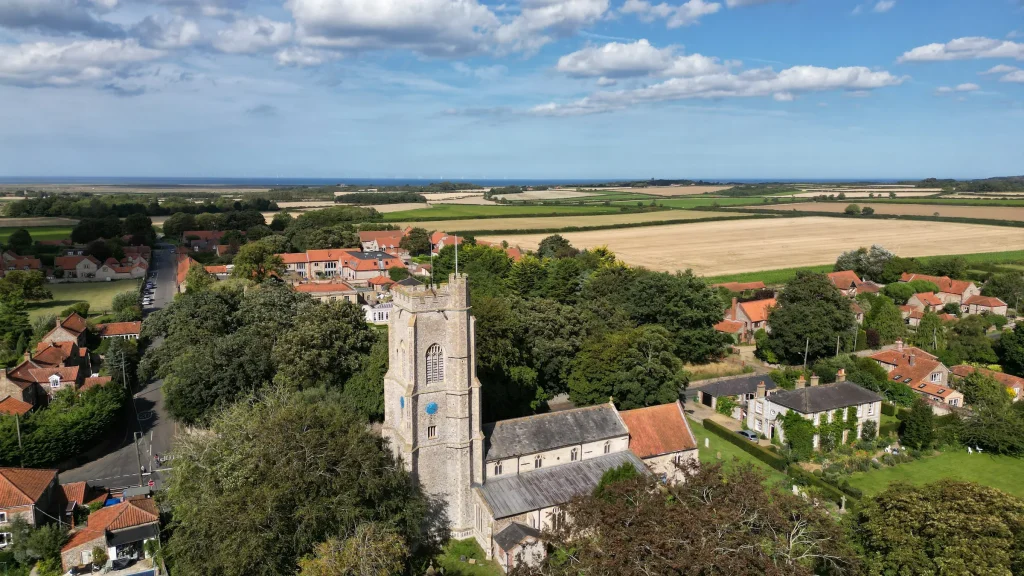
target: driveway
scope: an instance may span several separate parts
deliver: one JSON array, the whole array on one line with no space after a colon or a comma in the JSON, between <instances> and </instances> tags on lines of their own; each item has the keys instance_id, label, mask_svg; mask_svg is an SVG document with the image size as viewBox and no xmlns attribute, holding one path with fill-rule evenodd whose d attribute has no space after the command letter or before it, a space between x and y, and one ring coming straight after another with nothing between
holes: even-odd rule
<instances>
[{"instance_id":1,"label":"driveway","mask_svg":"<svg viewBox=\"0 0 1024 576\"><path fill-rule=\"evenodd\" d=\"M152 479L158 488L163 470L156 466L154 455L169 453L176 425L165 410L162 389L162 380L144 384L139 392L133 396L129 418L132 424L118 449L86 464L60 473L60 483L87 481L92 485L110 489L120 489L148 483ZM152 305L143 310L145 316L170 304L174 297L175 269L173 248L162 246L154 250L153 268L157 273ZM132 436L142 435L141 441L135 442ZM152 346L160 345L158 340Z\"/></svg>"}]
</instances>

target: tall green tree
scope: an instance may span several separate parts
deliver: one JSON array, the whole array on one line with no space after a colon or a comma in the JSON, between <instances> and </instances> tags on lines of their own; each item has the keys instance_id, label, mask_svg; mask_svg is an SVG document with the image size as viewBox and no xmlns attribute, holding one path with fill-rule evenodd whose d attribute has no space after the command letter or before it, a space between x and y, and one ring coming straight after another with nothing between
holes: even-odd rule
<instances>
[{"instance_id":1,"label":"tall green tree","mask_svg":"<svg viewBox=\"0 0 1024 576\"><path fill-rule=\"evenodd\" d=\"M999 358L1005 370L1011 374L1020 375L1024 375L1024 324L1017 324L1012 332L1004 333L1001 337L999 343Z\"/></svg>"},{"instance_id":2,"label":"tall green tree","mask_svg":"<svg viewBox=\"0 0 1024 576\"><path fill-rule=\"evenodd\" d=\"M533 255L525 255L520 261L513 263L508 273L507 286L512 292L522 297L538 297L543 295L546 283L547 269L545 262Z\"/></svg>"},{"instance_id":3,"label":"tall green tree","mask_svg":"<svg viewBox=\"0 0 1024 576\"><path fill-rule=\"evenodd\" d=\"M389 526L371 522L361 524L356 527L353 534L344 540L334 537L316 546L315 553L300 560L299 576L392 576L403 573L409 551L401 534Z\"/></svg>"},{"instance_id":4,"label":"tall green tree","mask_svg":"<svg viewBox=\"0 0 1024 576\"><path fill-rule=\"evenodd\" d=\"M888 297L879 297L875 302L871 310L867 315L865 319L867 327L876 330L883 344L890 344L906 335L906 326L899 309Z\"/></svg>"},{"instance_id":5,"label":"tall green tree","mask_svg":"<svg viewBox=\"0 0 1024 576\"><path fill-rule=\"evenodd\" d=\"M924 449L931 446L935 438L935 419L933 411L924 399L919 397L913 404L909 413L903 421L901 439L904 444L916 449Z\"/></svg>"},{"instance_id":6,"label":"tall green tree","mask_svg":"<svg viewBox=\"0 0 1024 576\"><path fill-rule=\"evenodd\" d=\"M946 327L936 313L928 311L924 314L917 327L913 338L914 344L934 354L946 348Z\"/></svg>"},{"instance_id":7,"label":"tall green tree","mask_svg":"<svg viewBox=\"0 0 1024 576\"><path fill-rule=\"evenodd\" d=\"M198 230L198 223L195 215L183 212L178 212L167 218L162 225L162 230L165 237L176 240L181 238L182 234L187 231Z\"/></svg>"},{"instance_id":8,"label":"tall green tree","mask_svg":"<svg viewBox=\"0 0 1024 576\"><path fill-rule=\"evenodd\" d=\"M801 271L783 290L778 299L778 306L770 312L768 320L771 331L768 336L767 347L781 360L790 364L802 364L806 348L808 362L835 354L837 336L840 340L840 349L849 348L849 338L855 338L855 319L848 299L840 293L825 275Z\"/></svg>"},{"instance_id":9,"label":"tall green tree","mask_svg":"<svg viewBox=\"0 0 1024 576\"><path fill-rule=\"evenodd\" d=\"M53 298L52 292L47 288L44 275L41 271L12 270L7 272L3 279L0 279L0 297L9 292L19 292L21 297L25 300L47 300Z\"/></svg>"},{"instance_id":10,"label":"tall green tree","mask_svg":"<svg viewBox=\"0 0 1024 576\"><path fill-rule=\"evenodd\" d=\"M560 235L556 234L542 239L538 246L537 255L542 258L571 258L576 256L580 251L573 247L569 241Z\"/></svg>"},{"instance_id":11,"label":"tall green tree","mask_svg":"<svg viewBox=\"0 0 1024 576\"><path fill-rule=\"evenodd\" d=\"M411 256L416 256L429 255L431 249L430 234L426 229L419 227L414 227L409 232L400 242L399 246L403 249L408 250Z\"/></svg>"},{"instance_id":12,"label":"tall green tree","mask_svg":"<svg viewBox=\"0 0 1024 576\"><path fill-rule=\"evenodd\" d=\"M193 263L186 274L186 292L201 292L207 289L216 282L214 276L208 273L203 265L199 263Z\"/></svg>"},{"instance_id":13,"label":"tall green tree","mask_svg":"<svg viewBox=\"0 0 1024 576\"><path fill-rule=\"evenodd\" d=\"M996 274L982 287L982 294L999 298L1005 302L1011 307L1018 306L1019 301L1024 297L1024 273L1018 272Z\"/></svg>"},{"instance_id":14,"label":"tall green tree","mask_svg":"<svg viewBox=\"0 0 1024 576\"><path fill-rule=\"evenodd\" d=\"M347 301L337 301L325 304L311 303L300 308L291 329L281 335L274 346L273 357L278 369L275 380L292 389L301 389L320 386L331 386L340 387L359 370L376 339L372 331L365 321L363 312L358 306Z\"/></svg>"},{"instance_id":15,"label":"tall green tree","mask_svg":"<svg viewBox=\"0 0 1024 576\"><path fill-rule=\"evenodd\" d=\"M8 238L7 245L9 249L21 255L27 254L33 245L33 240L29 231L23 228L19 228L10 234Z\"/></svg>"},{"instance_id":16,"label":"tall green tree","mask_svg":"<svg viewBox=\"0 0 1024 576\"><path fill-rule=\"evenodd\" d=\"M234 267L232 273L234 277L252 280L256 282L261 282L274 274L281 275L286 271L282 258L276 254L270 245L261 240L244 245L240 248L233 261Z\"/></svg>"}]
</instances>

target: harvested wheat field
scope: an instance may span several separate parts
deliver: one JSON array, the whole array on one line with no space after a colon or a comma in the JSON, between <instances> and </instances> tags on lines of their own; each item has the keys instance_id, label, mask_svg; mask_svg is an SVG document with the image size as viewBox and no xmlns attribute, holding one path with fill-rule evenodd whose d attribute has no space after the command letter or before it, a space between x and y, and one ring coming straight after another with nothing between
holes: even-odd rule
<instances>
[{"instance_id":1,"label":"harvested wheat field","mask_svg":"<svg viewBox=\"0 0 1024 576\"><path fill-rule=\"evenodd\" d=\"M861 208L871 207L879 214L932 216L936 214L943 217L975 218L982 219L1024 221L1024 207L1001 207L912 204L857 203ZM795 203L797 204L756 206L757 208L776 210L783 212L795 210L800 211L842 213L848 204L844 203Z\"/></svg>"},{"instance_id":2,"label":"harvested wheat field","mask_svg":"<svg viewBox=\"0 0 1024 576\"><path fill-rule=\"evenodd\" d=\"M308 200L306 201L277 202L279 208L283 209L328 207L336 205L336 203L332 201L316 201Z\"/></svg>"},{"instance_id":3,"label":"harvested wheat field","mask_svg":"<svg viewBox=\"0 0 1024 576\"><path fill-rule=\"evenodd\" d=\"M743 216L732 213L701 211L668 210L664 211L626 214L532 217L488 218L435 221L395 223L399 227L413 226L436 230L469 232L480 230L517 230L554 229L575 227L608 226L612 225L721 217ZM613 233L619 233L619 230L608 230Z\"/></svg>"},{"instance_id":4,"label":"harvested wheat field","mask_svg":"<svg viewBox=\"0 0 1024 576\"><path fill-rule=\"evenodd\" d=\"M680 196L706 194L712 194L732 188L734 186L676 186L654 187L648 187L601 189L604 190L611 190L661 196Z\"/></svg>"},{"instance_id":5,"label":"harvested wheat field","mask_svg":"<svg viewBox=\"0 0 1024 576\"><path fill-rule=\"evenodd\" d=\"M606 246L628 263L662 271L673 271L692 268L696 273L709 276L833 263L842 251L878 243L903 256L918 256L1005 251L1024 249L1024 230L1004 227L938 222L804 217L799 218L736 220L583 232L570 232L561 234L579 249ZM506 240L525 249L535 249L546 234L481 236L477 239L495 242Z\"/></svg>"},{"instance_id":6,"label":"harvested wheat field","mask_svg":"<svg viewBox=\"0 0 1024 576\"><path fill-rule=\"evenodd\" d=\"M837 195L841 192L848 198L869 198L872 193L876 197L887 197L890 193L894 193L898 197L918 197L933 196L937 192L923 191L919 189L908 191L894 189L874 190L856 190L834 189L823 189L814 191L806 191L794 194L784 194L779 196L787 197L810 198L822 195Z\"/></svg>"},{"instance_id":7,"label":"harvested wheat field","mask_svg":"<svg viewBox=\"0 0 1024 576\"><path fill-rule=\"evenodd\" d=\"M550 189L548 190L532 190L514 194L509 194L497 195L494 197L506 199L513 201L536 201L568 199L594 196L593 192L579 192L574 190L558 189Z\"/></svg>"}]
</instances>

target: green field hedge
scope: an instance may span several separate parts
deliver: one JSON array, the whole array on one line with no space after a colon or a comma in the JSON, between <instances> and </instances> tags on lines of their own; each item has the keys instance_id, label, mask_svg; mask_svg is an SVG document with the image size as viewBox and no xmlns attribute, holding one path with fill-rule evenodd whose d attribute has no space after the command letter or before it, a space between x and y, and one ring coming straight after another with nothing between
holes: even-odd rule
<instances>
[{"instance_id":1,"label":"green field hedge","mask_svg":"<svg viewBox=\"0 0 1024 576\"><path fill-rule=\"evenodd\" d=\"M707 430L717 435L740 448L744 451L773 468L782 472L786 472L787 467L787 463L785 459L750 441L722 425L710 419L705 419L702 423Z\"/></svg>"}]
</instances>

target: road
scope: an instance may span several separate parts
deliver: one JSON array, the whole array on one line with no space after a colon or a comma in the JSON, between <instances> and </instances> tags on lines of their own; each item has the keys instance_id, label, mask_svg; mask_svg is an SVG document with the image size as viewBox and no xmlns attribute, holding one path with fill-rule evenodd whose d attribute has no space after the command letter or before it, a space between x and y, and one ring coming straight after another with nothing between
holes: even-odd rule
<instances>
[{"instance_id":1,"label":"road","mask_svg":"<svg viewBox=\"0 0 1024 576\"><path fill-rule=\"evenodd\" d=\"M116 450L86 464L60 473L61 484L86 480L91 485L112 489L117 489L140 485L140 461L145 470L141 483L148 483L151 478L158 487L166 470L155 466L154 454L167 454L170 450L175 424L165 410L162 391L162 380L147 383L133 396L131 417L132 423L120 447ZM152 305L143 311L147 315L168 305L174 298L175 275L174 254L173 249L163 246L154 251L153 269L157 272ZM137 443L133 441L132 435L142 433L143 439ZM161 342L153 342L154 347Z\"/></svg>"}]
</instances>

